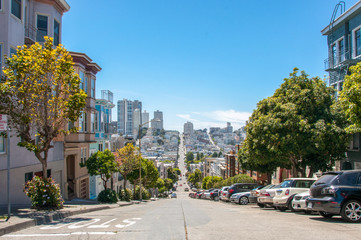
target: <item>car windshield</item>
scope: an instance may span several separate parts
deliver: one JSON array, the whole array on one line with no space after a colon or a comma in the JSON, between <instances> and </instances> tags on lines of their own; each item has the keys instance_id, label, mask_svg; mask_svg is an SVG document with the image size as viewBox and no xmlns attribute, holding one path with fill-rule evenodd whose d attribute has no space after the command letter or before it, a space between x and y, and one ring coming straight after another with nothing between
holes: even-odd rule
<instances>
[{"instance_id":1,"label":"car windshield","mask_svg":"<svg viewBox=\"0 0 361 240\"><path fill-rule=\"evenodd\" d=\"M287 180L282 183L281 184L280 188L284 188L291 187L292 181L293 180Z\"/></svg>"}]
</instances>

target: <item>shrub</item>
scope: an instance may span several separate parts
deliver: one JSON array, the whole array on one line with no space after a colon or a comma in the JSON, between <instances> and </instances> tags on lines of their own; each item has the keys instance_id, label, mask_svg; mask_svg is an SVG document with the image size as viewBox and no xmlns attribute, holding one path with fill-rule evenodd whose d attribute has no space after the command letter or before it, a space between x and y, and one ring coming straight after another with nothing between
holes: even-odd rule
<instances>
[{"instance_id":1,"label":"shrub","mask_svg":"<svg viewBox=\"0 0 361 240\"><path fill-rule=\"evenodd\" d=\"M25 194L31 199L32 207L38 209L38 210L43 209L59 209L63 208L63 203L64 201L61 196L59 185L54 183L56 182L51 178L43 179L42 177L34 176L32 180L28 181L25 185L24 190Z\"/></svg>"},{"instance_id":2,"label":"shrub","mask_svg":"<svg viewBox=\"0 0 361 240\"><path fill-rule=\"evenodd\" d=\"M98 202L105 203L116 203L118 201L116 192L114 190L108 189L104 189L106 190L101 191L98 196L97 198Z\"/></svg>"},{"instance_id":3,"label":"shrub","mask_svg":"<svg viewBox=\"0 0 361 240\"><path fill-rule=\"evenodd\" d=\"M149 191L148 191L142 186L141 190L142 194L142 198L143 200L147 200L150 199L150 195ZM140 199L139 194L139 186L136 186L134 199L137 200L139 200Z\"/></svg>"},{"instance_id":4,"label":"shrub","mask_svg":"<svg viewBox=\"0 0 361 240\"><path fill-rule=\"evenodd\" d=\"M132 195L132 191L129 189L121 189L119 192L119 200L124 201L129 201L127 202L131 201L133 196Z\"/></svg>"}]
</instances>

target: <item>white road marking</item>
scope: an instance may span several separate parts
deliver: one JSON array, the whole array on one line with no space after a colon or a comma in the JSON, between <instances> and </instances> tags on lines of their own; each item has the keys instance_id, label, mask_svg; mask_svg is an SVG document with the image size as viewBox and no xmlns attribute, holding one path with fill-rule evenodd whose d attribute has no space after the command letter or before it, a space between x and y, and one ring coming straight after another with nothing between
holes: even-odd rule
<instances>
[{"instance_id":1,"label":"white road marking","mask_svg":"<svg viewBox=\"0 0 361 240\"><path fill-rule=\"evenodd\" d=\"M23 234L13 235L15 234L3 235L6 237L45 237L58 236L62 236L79 235L114 235L118 233L114 232L75 232L73 233L63 233L45 234Z\"/></svg>"},{"instance_id":2,"label":"white road marking","mask_svg":"<svg viewBox=\"0 0 361 240\"><path fill-rule=\"evenodd\" d=\"M70 229L76 229L88 226L97 222L101 220L102 219L93 219L89 221L82 225L78 225L84 222L78 222L73 224L67 227Z\"/></svg>"},{"instance_id":3,"label":"white road marking","mask_svg":"<svg viewBox=\"0 0 361 240\"><path fill-rule=\"evenodd\" d=\"M128 223L127 225L123 225L119 224L114 227L120 228L123 228L128 227L136 223L136 221L131 221L127 219L123 220L124 223ZM141 218L132 218L130 219L137 220L141 220Z\"/></svg>"},{"instance_id":4,"label":"white road marking","mask_svg":"<svg viewBox=\"0 0 361 240\"><path fill-rule=\"evenodd\" d=\"M106 225L109 223L113 221L117 220L117 218L115 218L111 220L99 225L92 225L87 227L90 228L107 228L111 225Z\"/></svg>"}]
</instances>

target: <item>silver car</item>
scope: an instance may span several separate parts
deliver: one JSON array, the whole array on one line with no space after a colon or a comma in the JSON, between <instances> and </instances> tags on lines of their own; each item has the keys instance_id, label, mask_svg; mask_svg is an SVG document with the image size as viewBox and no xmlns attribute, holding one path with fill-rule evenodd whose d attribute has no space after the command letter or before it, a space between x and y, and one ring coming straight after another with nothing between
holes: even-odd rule
<instances>
[{"instance_id":1,"label":"silver car","mask_svg":"<svg viewBox=\"0 0 361 240\"><path fill-rule=\"evenodd\" d=\"M231 195L230 200L231 202L240 204L241 205L246 205L250 202L249 201L250 192L241 192L239 193L238 193Z\"/></svg>"}]
</instances>

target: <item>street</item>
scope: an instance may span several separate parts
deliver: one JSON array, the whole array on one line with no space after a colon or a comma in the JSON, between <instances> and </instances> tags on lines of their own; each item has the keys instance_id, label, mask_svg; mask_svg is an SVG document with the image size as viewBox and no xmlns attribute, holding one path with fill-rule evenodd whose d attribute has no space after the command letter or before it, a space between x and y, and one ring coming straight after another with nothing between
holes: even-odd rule
<instances>
[{"instance_id":1,"label":"street","mask_svg":"<svg viewBox=\"0 0 361 240\"><path fill-rule=\"evenodd\" d=\"M182 176L178 183L177 198L145 202L124 207L87 213L67 218L61 221L46 225L42 225L29 228L0 237L0 239L109 239L158 239L165 240L172 239L176 240L217 239L326 239L330 240L353 239L360 239L360 225L344 223L338 216L328 220L316 214L308 215L301 213L282 212L272 209L260 209L256 204L243 205L189 198L188 193L184 191L186 179ZM183 174L185 170L183 140L182 140L179 148L180 154L180 168Z\"/></svg>"}]
</instances>

